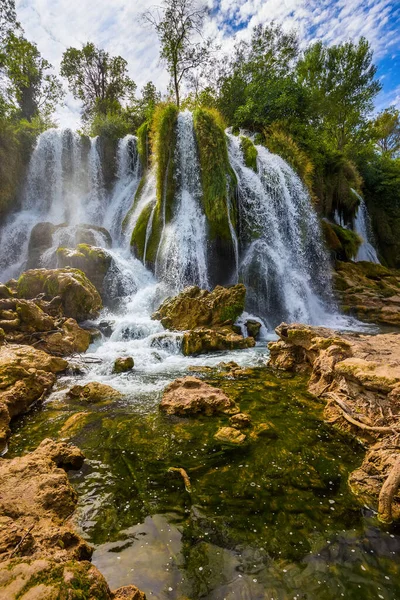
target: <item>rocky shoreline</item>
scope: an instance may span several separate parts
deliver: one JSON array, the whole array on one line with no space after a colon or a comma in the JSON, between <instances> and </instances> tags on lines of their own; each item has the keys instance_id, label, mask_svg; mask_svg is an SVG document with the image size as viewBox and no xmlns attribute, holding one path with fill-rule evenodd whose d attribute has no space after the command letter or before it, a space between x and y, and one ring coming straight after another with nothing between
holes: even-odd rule
<instances>
[{"instance_id":1,"label":"rocky shoreline","mask_svg":"<svg viewBox=\"0 0 400 600\"><path fill-rule=\"evenodd\" d=\"M376 510L381 521L387 523L400 518L400 344L400 333L375 335L349 334L339 334L331 329L295 324L288 325L283 323L276 330L280 341L270 343L270 365L276 369L306 373L310 376L308 388L311 393L326 402L324 414L328 422L342 430L347 431L363 441L368 450L361 467L351 474L349 484L354 493Z\"/></svg>"}]
</instances>

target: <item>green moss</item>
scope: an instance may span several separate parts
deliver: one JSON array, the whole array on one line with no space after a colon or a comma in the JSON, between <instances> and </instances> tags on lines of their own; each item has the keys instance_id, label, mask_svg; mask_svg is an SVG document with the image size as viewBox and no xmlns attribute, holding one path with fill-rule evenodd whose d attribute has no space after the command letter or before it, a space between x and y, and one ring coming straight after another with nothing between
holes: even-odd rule
<instances>
[{"instance_id":1,"label":"green moss","mask_svg":"<svg viewBox=\"0 0 400 600\"><path fill-rule=\"evenodd\" d=\"M354 259L362 242L361 238L353 231L342 227L335 224L322 221L322 227L326 242L328 247L331 251L338 259L346 261Z\"/></svg>"},{"instance_id":2,"label":"green moss","mask_svg":"<svg viewBox=\"0 0 400 600\"><path fill-rule=\"evenodd\" d=\"M203 194L203 206L209 225L211 239L219 238L227 240L231 239L227 210L227 193L231 194L231 219L233 227L236 227L237 215L236 203L234 196L234 188L236 184L236 177L230 166L228 155L224 124L218 112L211 109L199 108L194 111L194 126L198 144Z\"/></svg>"},{"instance_id":3,"label":"green moss","mask_svg":"<svg viewBox=\"0 0 400 600\"><path fill-rule=\"evenodd\" d=\"M150 123L146 121L138 128L137 132L137 136L138 140L137 145L138 151L143 169L145 170L149 167L150 161L151 152L149 136L150 130Z\"/></svg>"},{"instance_id":4,"label":"green moss","mask_svg":"<svg viewBox=\"0 0 400 600\"><path fill-rule=\"evenodd\" d=\"M122 224L122 232L125 233L126 229L129 224L131 217L135 209L142 194L146 181L147 174L146 173L142 177L136 192L134 198L133 202L128 212L124 218Z\"/></svg>"},{"instance_id":5,"label":"green moss","mask_svg":"<svg viewBox=\"0 0 400 600\"><path fill-rule=\"evenodd\" d=\"M143 261L144 255L144 249L145 245L148 222L152 212L153 208L152 203L148 203L143 210L140 215L137 221L131 237L131 246L134 250L135 254L139 259Z\"/></svg>"},{"instance_id":6,"label":"green moss","mask_svg":"<svg viewBox=\"0 0 400 600\"><path fill-rule=\"evenodd\" d=\"M165 202L166 207L172 204L175 192L174 169L174 153L176 145L176 125L178 114L178 110L175 104L157 105L153 118L151 129L151 147L153 160L156 166L157 194L157 199L159 203Z\"/></svg>"},{"instance_id":7,"label":"green moss","mask_svg":"<svg viewBox=\"0 0 400 600\"><path fill-rule=\"evenodd\" d=\"M257 160L258 152L256 148L251 139L245 136L240 136L240 144L246 166L257 172Z\"/></svg>"}]
</instances>

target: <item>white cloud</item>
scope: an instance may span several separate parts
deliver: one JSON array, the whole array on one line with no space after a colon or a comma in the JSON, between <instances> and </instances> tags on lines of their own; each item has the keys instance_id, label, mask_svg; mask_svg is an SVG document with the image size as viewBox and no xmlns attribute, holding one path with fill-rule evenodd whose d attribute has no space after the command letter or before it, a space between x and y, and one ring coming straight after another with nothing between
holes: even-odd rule
<instances>
[{"instance_id":1,"label":"white cloud","mask_svg":"<svg viewBox=\"0 0 400 600\"><path fill-rule=\"evenodd\" d=\"M79 46L89 40L113 54L121 54L128 62L131 76L140 87L152 79L159 89L165 91L169 79L158 59L158 41L154 32L143 24L140 15L154 4L156 0L63 0L16 0L18 15L28 38L36 42L41 53L58 69L63 51L70 46ZM225 52L232 48L232 30L240 28L239 36L245 39L249 37L253 26L275 20L283 25L285 29L295 28L304 40L322 39L325 43L336 43L349 39L357 39L363 35L370 41L378 59L396 53L400 48L398 33L400 11L391 0L207 0L214 16L207 25L207 34L216 34ZM79 120L79 104L68 96L66 106L58 111L58 118L61 125L77 125Z\"/></svg>"}]
</instances>

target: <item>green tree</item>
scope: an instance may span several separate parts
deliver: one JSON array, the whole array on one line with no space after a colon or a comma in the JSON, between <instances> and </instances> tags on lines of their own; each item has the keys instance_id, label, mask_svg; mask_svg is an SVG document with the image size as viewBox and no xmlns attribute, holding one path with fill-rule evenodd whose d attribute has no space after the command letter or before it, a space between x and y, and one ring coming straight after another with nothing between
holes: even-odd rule
<instances>
[{"instance_id":1,"label":"green tree","mask_svg":"<svg viewBox=\"0 0 400 600\"><path fill-rule=\"evenodd\" d=\"M35 44L28 41L21 35L9 32L5 45L4 71L8 80L7 95L9 100L19 114L20 118L30 121L39 114L47 120L63 96L62 85L56 76L50 72L52 68L49 62L42 57Z\"/></svg>"},{"instance_id":2,"label":"green tree","mask_svg":"<svg viewBox=\"0 0 400 600\"><path fill-rule=\"evenodd\" d=\"M158 35L161 46L160 55L171 77L173 90L178 108L181 101L180 92L181 84L191 76L195 70L202 66L207 60L210 54L212 44L210 40L203 41L202 34L204 23L208 10L204 4L200 4L195 0L164 0L161 7L155 8L143 15L144 19L153 26Z\"/></svg>"},{"instance_id":3,"label":"green tree","mask_svg":"<svg viewBox=\"0 0 400 600\"><path fill-rule=\"evenodd\" d=\"M323 133L326 144L338 151L343 151L350 145L355 145L363 140L368 122L368 116L373 108L373 102L381 87L380 83L375 79L376 69L372 62L373 53L368 42L365 38L361 38L358 43L348 42L328 47L321 42L317 42L307 49L297 66L298 79L304 87L308 95L311 108L310 117L310 125L317 128Z\"/></svg>"},{"instance_id":4,"label":"green tree","mask_svg":"<svg viewBox=\"0 0 400 600\"><path fill-rule=\"evenodd\" d=\"M137 86L128 74L127 61L120 56L112 57L108 52L98 48L92 43L87 43L80 49L70 47L64 52L61 65L61 75L68 79L69 87L74 97L82 101L83 105L83 119L87 120L97 113L105 115L109 111L114 112L121 108L121 102L133 96Z\"/></svg>"},{"instance_id":5,"label":"green tree","mask_svg":"<svg viewBox=\"0 0 400 600\"><path fill-rule=\"evenodd\" d=\"M373 124L373 132L378 150L383 154L392 157L396 156L400 151L400 111L392 107L391 107L384 110L378 115Z\"/></svg>"}]
</instances>

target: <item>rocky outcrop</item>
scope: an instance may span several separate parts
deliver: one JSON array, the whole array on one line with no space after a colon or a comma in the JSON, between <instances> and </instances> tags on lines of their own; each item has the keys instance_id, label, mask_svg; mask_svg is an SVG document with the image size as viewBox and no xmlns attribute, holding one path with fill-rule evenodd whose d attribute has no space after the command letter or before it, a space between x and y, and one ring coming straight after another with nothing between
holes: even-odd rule
<instances>
[{"instance_id":1,"label":"rocky outcrop","mask_svg":"<svg viewBox=\"0 0 400 600\"><path fill-rule=\"evenodd\" d=\"M87 403L96 403L109 401L113 401L121 399L123 395L112 387L107 385L96 382L91 382L83 386L77 384L71 388L68 393L68 397Z\"/></svg>"},{"instance_id":2,"label":"rocky outcrop","mask_svg":"<svg viewBox=\"0 0 400 600\"><path fill-rule=\"evenodd\" d=\"M62 311L65 316L81 321L97 317L102 306L102 302L99 294L95 287L82 272L76 269L64 268L66 269L41 269L29 270L22 274L18 280L17 287L18 298L33 299L43 294L43 300L53 300L57 297L61 298Z\"/></svg>"},{"instance_id":3,"label":"rocky outcrop","mask_svg":"<svg viewBox=\"0 0 400 600\"><path fill-rule=\"evenodd\" d=\"M64 371L67 366L67 362L60 358L55 358L36 348L30 346L12 345L2 345L0 349L0 452L5 449L7 439L10 433L9 424L12 418L27 411L31 405L45 397L55 383L55 374Z\"/></svg>"},{"instance_id":4,"label":"rocky outcrop","mask_svg":"<svg viewBox=\"0 0 400 600\"><path fill-rule=\"evenodd\" d=\"M334 286L344 312L351 314L362 320L400 326L400 271L389 269L381 265L368 262L336 262L334 277Z\"/></svg>"},{"instance_id":5,"label":"rocky outcrop","mask_svg":"<svg viewBox=\"0 0 400 600\"><path fill-rule=\"evenodd\" d=\"M336 426L355 435L371 446L362 466L350 478L350 484L354 492L368 498L373 506L378 509L381 520L389 522L393 519L400 519L400 496L398 489L400 482L400 448L392 442L400 437L400 334L363 335L359 334L339 334L333 330L297 324L281 324L276 330L280 340L269 344L271 365L279 369L310 373L309 391L326 402L324 414L327 420Z\"/></svg>"},{"instance_id":6,"label":"rocky outcrop","mask_svg":"<svg viewBox=\"0 0 400 600\"><path fill-rule=\"evenodd\" d=\"M259 335L261 328L261 324L260 322L253 319L248 319L245 323L246 331L247 329L248 336L252 337L256 339Z\"/></svg>"},{"instance_id":7,"label":"rocky outcrop","mask_svg":"<svg viewBox=\"0 0 400 600\"><path fill-rule=\"evenodd\" d=\"M182 346L183 353L187 355L252 347L255 343L253 338L245 338L234 328L234 323L244 310L246 288L242 283L231 287L218 286L211 292L194 286L187 288L176 297L167 299L151 317L160 320L164 327L171 330L184 331Z\"/></svg>"},{"instance_id":8,"label":"rocky outcrop","mask_svg":"<svg viewBox=\"0 0 400 600\"><path fill-rule=\"evenodd\" d=\"M211 292L203 290L196 286L188 287L175 297L167 299L159 308L152 318L159 320L166 329L183 331L201 327L213 328L223 326L231 326L242 313L244 309L246 289L242 283L231 287L218 286Z\"/></svg>"},{"instance_id":9,"label":"rocky outcrop","mask_svg":"<svg viewBox=\"0 0 400 600\"><path fill-rule=\"evenodd\" d=\"M210 416L216 414L231 414L238 413L239 409L233 400L232 400L220 389L213 387L194 377L189 376L177 379L166 387L164 391L163 398L160 404L160 409L168 415L175 415L183 417L188 416L203 415Z\"/></svg>"},{"instance_id":10,"label":"rocky outcrop","mask_svg":"<svg viewBox=\"0 0 400 600\"><path fill-rule=\"evenodd\" d=\"M83 272L96 288L102 298L105 294L104 285L104 280L110 268L112 261L111 256L99 247L94 247L87 244L80 244L74 249L62 247L57 250L57 264L59 268L68 267L78 269Z\"/></svg>"},{"instance_id":11,"label":"rocky outcrop","mask_svg":"<svg viewBox=\"0 0 400 600\"><path fill-rule=\"evenodd\" d=\"M12 297L0 299L0 326L4 332L3 338L8 342L12 343L33 345L37 348L58 356L66 356L78 352L85 352L88 348L92 337L89 332L79 327L74 319L68 319L62 315L61 299L57 297L50 302L46 302L40 298L33 300L25 300Z\"/></svg>"},{"instance_id":12,"label":"rocky outcrop","mask_svg":"<svg viewBox=\"0 0 400 600\"><path fill-rule=\"evenodd\" d=\"M94 598L101 600L123 599L144 600L144 596L133 585L111 592L103 576L89 561L93 550L71 527L69 520L76 507L77 496L70 484L65 469L81 467L84 457L78 448L47 439L32 453L10 460L0 459L0 597L9 600L56 600L60 598Z\"/></svg>"},{"instance_id":13,"label":"rocky outcrop","mask_svg":"<svg viewBox=\"0 0 400 600\"><path fill-rule=\"evenodd\" d=\"M184 355L196 355L210 352L231 350L249 348L255 346L254 338L251 337L245 338L240 334L236 333L232 328L228 327L213 328L198 327L183 334L182 345L182 351Z\"/></svg>"}]
</instances>

